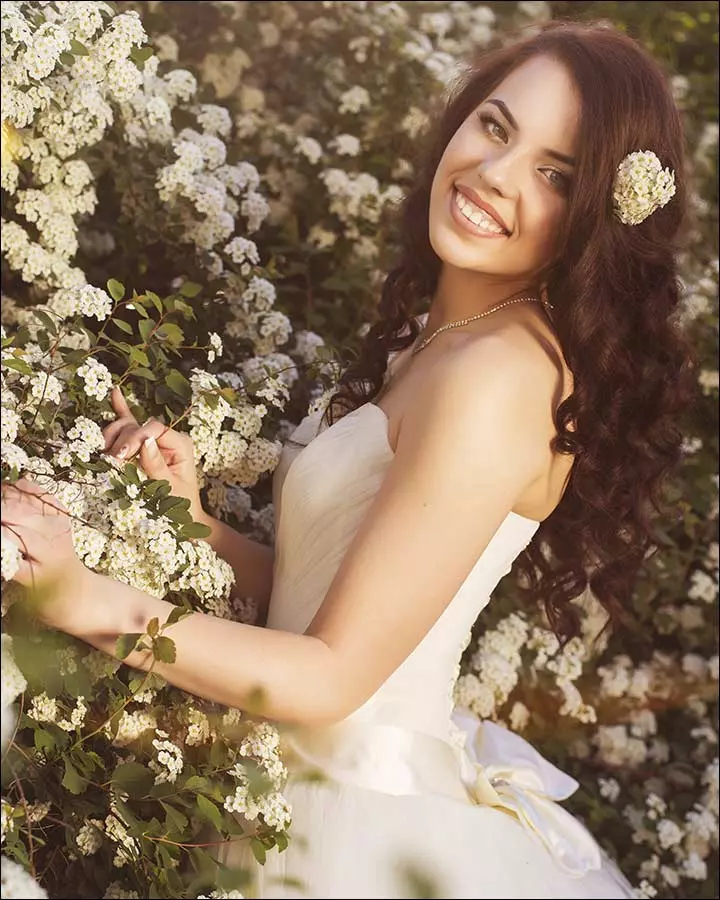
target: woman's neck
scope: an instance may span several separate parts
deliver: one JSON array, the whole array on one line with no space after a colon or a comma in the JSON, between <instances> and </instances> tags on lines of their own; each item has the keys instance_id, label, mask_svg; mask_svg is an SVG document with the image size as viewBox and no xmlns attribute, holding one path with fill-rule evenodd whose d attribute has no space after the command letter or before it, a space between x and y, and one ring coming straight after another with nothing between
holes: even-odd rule
<instances>
[{"instance_id":1,"label":"woman's neck","mask_svg":"<svg viewBox=\"0 0 720 900\"><path fill-rule=\"evenodd\" d=\"M444 266L441 272L436 290L429 309L429 313L425 329L428 333L446 324L478 314L507 299L518 296L538 296L537 289L529 287L527 279L494 279L483 274Z\"/></svg>"}]
</instances>

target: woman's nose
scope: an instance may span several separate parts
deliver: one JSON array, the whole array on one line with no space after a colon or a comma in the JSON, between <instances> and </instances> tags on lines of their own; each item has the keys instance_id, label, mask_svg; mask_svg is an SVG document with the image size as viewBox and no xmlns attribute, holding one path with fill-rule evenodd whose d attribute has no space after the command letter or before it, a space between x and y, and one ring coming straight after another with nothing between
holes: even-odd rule
<instances>
[{"instance_id":1,"label":"woman's nose","mask_svg":"<svg viewBox=\"0 0 720 900\"><path fill-rule=\"evenodd\" d=\"M478 166L478 173L485 184L492 190L503 197L512 198L517 194L517 175L515 163L511 151L501 150L485 156Z\"/></svg>"}]
</instances>

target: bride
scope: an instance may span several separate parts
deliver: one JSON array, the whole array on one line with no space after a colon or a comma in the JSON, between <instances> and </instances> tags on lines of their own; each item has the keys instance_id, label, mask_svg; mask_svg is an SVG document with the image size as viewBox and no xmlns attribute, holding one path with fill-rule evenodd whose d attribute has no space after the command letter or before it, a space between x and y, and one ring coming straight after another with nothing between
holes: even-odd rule
<instances>
[{"instance_id":1,"label":"bride","mask_svg":"<svg viewBox=\"0 0 720 900\"><path fill-rule=\"evenodd\" d=\"M251 626L196 613L172 627L178 660L157 669L171 684L213 701L247 709L260 690L266 717L284 723L295 841L256 872L257 897L619 898L633 896L631 888L582 825L558 805L578 786L513 733L452 711L453 680L469 630L516 558L561 639L576 633L570 601L583 591L592 564L591 588L610 614L622 609L651 538L646 511L661 479L677 459L680 437L672 424L687 359L670 319L677 305L673 244L684 207L681 123L665 79L653 61L631 40L606 27L553 25L514 45L484 55L449 101L401 221L403 254L385 282L377 322L367 335L361 356L344 374L328 408L305 418L284 451L274 479L277 541L273 551L240 535L202 511L190 440L155 421L137 423L118 389L112 396L117 419L106 430L107 450L120 458L135 454L151 477L166 478L212 531L209 542L235 569L238 591L263 603L268 627ZM173 606L85 569L75 556L63 509L26 480L4 494L3 529L21 536L25 552L18 580L54 585L54 601L42 611L46 622L112 654L118 634L143 631L153 616L165 621ZM135 651L125 662L142 670L150 664L145 653ZM410 316L426 302L427 317Z\"/></svg>"}]
</instances>

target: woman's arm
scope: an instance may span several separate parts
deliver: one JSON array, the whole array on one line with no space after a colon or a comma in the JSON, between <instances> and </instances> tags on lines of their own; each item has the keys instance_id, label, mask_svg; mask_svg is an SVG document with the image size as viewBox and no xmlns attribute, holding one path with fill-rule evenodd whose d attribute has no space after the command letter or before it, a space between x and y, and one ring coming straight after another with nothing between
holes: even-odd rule
<instances>
[{"instance_id":1,"label":"woman's arm","mask_svg":"<svg viewBox=\"0 0 720 900\"><path fill-rule=\"evenodd\" d=\"M152 669L177 687L207 699L282 721L312 724L339 718L333 694L326 687L331 683L334 658L332 651L318 638L245 624L202 613L194 613L166 629L165 635L175 642L177 657L174 663L155 663ZM72 598L73 612L49 613L45 620L115 657L118 635L145 633L151 618L164 623L175 606L169 602L151 597L137 589L99 574L88 571L80 589L82 595ZM132 667L147 671L153 662L150 651L134 651L123 660Z\"/></svg>"},{"instance_id":2,"label":"woman's arm","mask_svg":"<svg viewBox=\"0 0 720 900\"><path fill-rule=\"evenodd\" d=\"M167 629L178 650L176 661L157 669L169 682L190 692L233 706L255 710L259 698L263 714L274 719L315 724L341 720L367 700L418 645L445 609L525 489L543 473L547 463L548 424L555 385L533 359L507 341L490 337L460 350L433 371L434 381L406 411L394 459L307 633L302 635L255 627L196 613ZM48 604L45 621L113 654L118 634L144 632L153 617L165 623L173 605L92 573L64 592L65 600ZM19 527L31 565L69 581L71 541L64 548L59 537L48 532L53 518L23 514L20 501L3 505L3 525ZM150 663L147 654L134 652L126 662L146 670Z\"/></svg>"}]
</instances>

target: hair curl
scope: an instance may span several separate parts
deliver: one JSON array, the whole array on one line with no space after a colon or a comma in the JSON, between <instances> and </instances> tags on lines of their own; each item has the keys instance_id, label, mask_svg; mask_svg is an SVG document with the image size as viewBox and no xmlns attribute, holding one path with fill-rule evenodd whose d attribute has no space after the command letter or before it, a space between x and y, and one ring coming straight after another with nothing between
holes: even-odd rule
<instances>
[{"instance_id":1,"label":"hair curl","mask_svg":"<svg viewBox=\"0 0 720 900\"><path fill-rule=\"evenodd\" d=\"M544 604L551 627L563 642L579 632L577 613L571 604L588 586L614 621L627 612L640 566L653 545L653 520L662 510L665 482L682 457L679 416L693 397L695 357L675 318L680 293L675 263L686 201L683 127L666 79L659 65L630 38L606 26L554 23L518 42L485 54L470 70L447 103L430 140L429 152L400 214L400 253L382 288L377 320L367 333L356 360L344 371L328 408L328 420L373 399L381 389L390 353L409 346L421 330L413 314L421 300L433 296L442 263L428 241L428 215L432 180L446 146L464 120L512 70L536 55L547 55L567 66L581 97L578 163L556 262L543 274L554 309L552 321L574 379L574 392L556 409L552 450L576 456L564 496L515 563L528 595ZM675 173L677 191L672 201L638 226L621 225L612 213L612 186L618 164L631 151L651 148Z\"/></svg>"}]
</instances>

